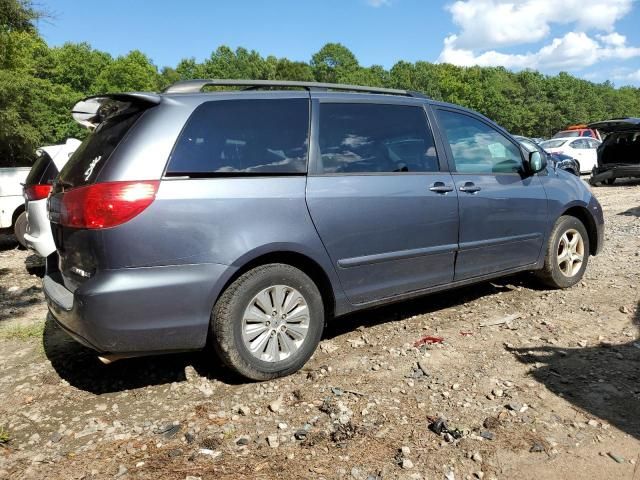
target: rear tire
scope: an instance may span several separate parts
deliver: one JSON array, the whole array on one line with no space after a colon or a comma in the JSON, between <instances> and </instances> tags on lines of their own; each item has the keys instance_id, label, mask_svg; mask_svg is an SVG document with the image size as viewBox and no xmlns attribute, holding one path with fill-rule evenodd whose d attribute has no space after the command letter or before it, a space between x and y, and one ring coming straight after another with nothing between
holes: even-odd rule
<instances>
[{"instance_id":1,"label":"rear tire","mask_svg":"<svg viewBox=\"0 0 640 480\"><path fill-rule=\"evenodd\" d=\"M556 222L547 243L543 270L536 272L536 276L546 285L552 288L568 288L578 283L583 277L588 261L590 248L588 232L582 222L573 216L561 216Z\"/></svg>"},{"instance_id":2,"label":"rear tire","mask_svg":"<svg viewBox=\"0 0 640 480\"><path fill-rule=\"evenodd\" d=\"M14 234L17 240L22 247L25 248L27 247L26 242L24 237L28 226L27 217L26 212L22 212L17 218L14 224Z\"/></svg>"},{"instance_id":3,"label":"rear tire","mask_svg":"<svg viewBox=\"0 0 640 480\"><path fill-rule=\"evenodd\" d=\"M257 267L243 274L225 290L213 308L210 327L213 347L223 362L233 370L248 379L261 381L288 375L300 369L311 357L321 339L324 327L324 307L320 291L312 280L303 272L287 264L270 264Z\"/></svg>"}]
</instances>

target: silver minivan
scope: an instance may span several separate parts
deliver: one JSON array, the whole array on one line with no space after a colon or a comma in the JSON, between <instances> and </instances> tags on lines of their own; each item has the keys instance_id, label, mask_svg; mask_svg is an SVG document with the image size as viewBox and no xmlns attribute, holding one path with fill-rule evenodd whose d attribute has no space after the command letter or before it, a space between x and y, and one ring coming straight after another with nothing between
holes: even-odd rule
<instances>
[{"instance_id":1,"label":"silver minivan","mask_svg":"<svg viewBox=\"0 0 640 480\"><path fill-rule=\"evenodd\" d=\"M589 258L602 249L604 220L599 203L579 177L548 164L538 149L521 146L508 132L480 114L459 106L433 101L416 92L345 85L294 82L199 80L178 83L162 93L112 94L89 98L74 108L75 119L94 128L60 173L49 198L49 213L57 254L47 257L47 271L43 284L50 311L64 330L108 361L134 355L201 349L211 344L218 360L247 378L262 380L288 374L301 368L317 348L327 319L368 308L524 271L533 271L550 288L568 288L582 280ZM203 93L208 86L229 88Z\"/></svg>"}]
</instances>

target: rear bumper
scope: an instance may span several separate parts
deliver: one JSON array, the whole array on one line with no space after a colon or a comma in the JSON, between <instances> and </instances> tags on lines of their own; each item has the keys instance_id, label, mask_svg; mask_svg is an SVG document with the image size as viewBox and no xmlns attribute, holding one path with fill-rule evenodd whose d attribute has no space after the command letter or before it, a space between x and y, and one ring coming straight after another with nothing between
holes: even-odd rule
<instances>
[{"instance_id":1,"label":"rear bumper","mask_svg":"<svg viewBox=\"0 0 640 480\"><path fill-rule=\"evenodd\" d=\"M29 202L26 209L28 222L27 231L24 236L27 247L34 251L42 257L46 257L55 251L55 245L51 230L50 224L47 216L46 199Z\"/></svg>"},{"instance_id":2,"label":"rear bumper","mask_svg":"<svg viewBox=\"0 0 640 480\"><path fill-rule=\"evenodd\" d=\"M590 183L595 184L610 179L630 177L635 178L640 178L640 164L636 165L612 164L613 165L596 166L593 171L592 177L590 179Z\"/></svg>"},{"instance_id":3,"label":"rear bumper","mask_svg":"<svg viewBox=\"0 0 640 480\"><path fill-rule=\"evenodd\" d=\"M164 266L101 271L72 292L65 287L59 272L48 272L43 280L43 288L50 312L58 324L76 341L101 353L147 353L199 349L205 347L212 306L226 280L232 275L234 269L225 265L213 264Z\"/></svg>"}]
</instances>

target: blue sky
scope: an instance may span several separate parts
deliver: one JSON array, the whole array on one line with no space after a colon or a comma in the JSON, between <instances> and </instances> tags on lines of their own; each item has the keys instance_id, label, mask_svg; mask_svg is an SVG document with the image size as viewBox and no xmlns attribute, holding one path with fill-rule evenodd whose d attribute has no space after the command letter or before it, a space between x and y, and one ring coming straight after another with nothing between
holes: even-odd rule
<instances>
[{"instance_id":1,"label":"blue sky","mask_svg":"<svg viewBox=\"0 0 640 480\"><path fill-rule=\"evenodd\" d=\"M353 51L362 65L380 64L389 68L398 60L419 60L448 62L460 65L502 65L514 70L533 68L550 74L563 70L594 81L612 80L618 86L627 84L640 86L640 3L636 0L342 0L309 1L277 0L266 2L257 0L211 1L199 0L181 2L160 0L149 2L113 0L98 9L95 3L76 0L42 1L53 14L53 18L40 24L41 33L50 45L85 41L116 56L137 48L149 55L157 66L174 66L181 58L192 57L202 60L221 44L256 50L262 54L306 61L327 42L340 42Z\"/></svg>"}]
</instances>

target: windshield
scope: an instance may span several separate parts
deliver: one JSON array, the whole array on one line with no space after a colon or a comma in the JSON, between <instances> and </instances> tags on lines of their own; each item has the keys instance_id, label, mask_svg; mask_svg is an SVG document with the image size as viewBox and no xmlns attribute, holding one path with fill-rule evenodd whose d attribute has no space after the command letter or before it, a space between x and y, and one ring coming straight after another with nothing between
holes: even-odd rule
<instances>
[{"instance_id":1,"label":"windshield","mask_svg":"<svg viewBox=\"0 0 640 480\"><path fill-rule=\"evenodd\" d=\"M579 137L580 135L580 131L576 130L569 130L565 131L561 131L555 134L552 138L560 138L575 137Z\"/></svg>"},{"instance_id":2,"label":"windshield","mask_svg":"<svg viewBox=\"0 0 640 480\"><path fill-rule=\"evenodd\" d=\"M523 137L516 137L520 144L524 147L526 151L530 153L531 152L537 151L540 149L539 148L535 143L528 139Z\"/></svg>"},{"instance_id":3,"label":"windshield","mask_svg":"<svg viewBox=\"0 0 640 480\"><path fill-rule=\"evenodd\" d=\"M545 149L554 148L558 148L565 144L567 140L550 140L541 143L540 146Z\"/></svg>"}]
</instances>

